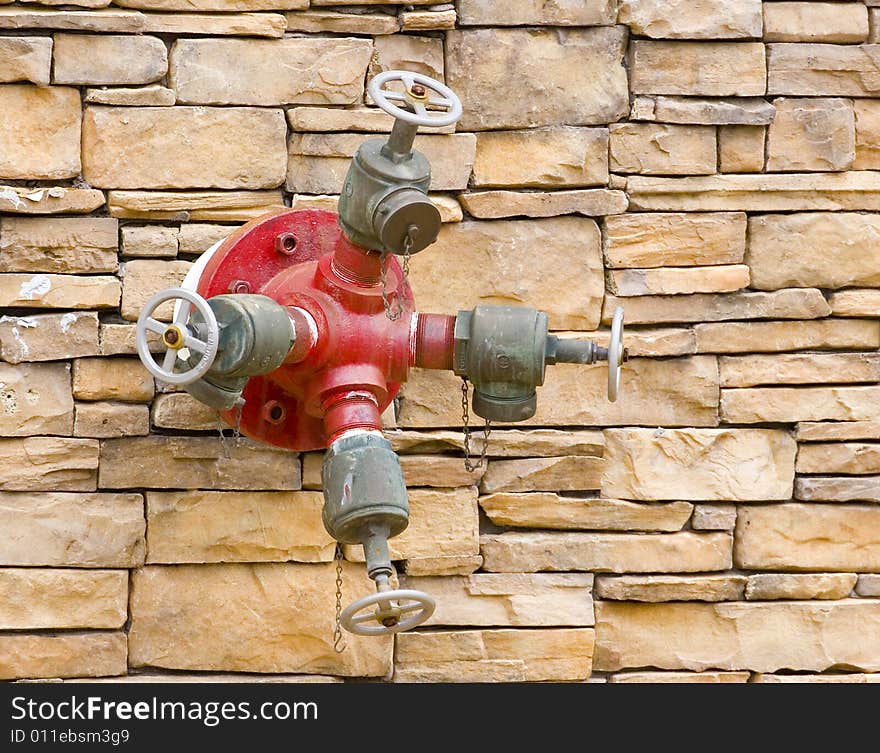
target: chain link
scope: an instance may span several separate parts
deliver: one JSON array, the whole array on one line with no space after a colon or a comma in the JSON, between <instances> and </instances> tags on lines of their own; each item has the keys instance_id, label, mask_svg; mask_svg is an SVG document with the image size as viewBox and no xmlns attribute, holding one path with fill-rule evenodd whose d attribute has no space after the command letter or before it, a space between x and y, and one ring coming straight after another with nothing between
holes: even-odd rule
<instances>
[{"instance_id":1,"label":"chain link","mask_svg":"<svg viewBox=\"0 0 880 753\"><path fill-rule=\"evenodd\" d=\"M342 586L343 582L342 578L343 568L342 569L343 555L342 544L337 541L334 558L336 563L336 601L335 624L333 636L333 645L336 653L342 653L346 648L341 625L342 599Z\"/></svg>"},{"instance_id":2,"label":"chain link","mask_svg":"<svg viewBox=\"0 0 880 753\"><path fill-rule=\"evenodd\" d=\"M462 417L464 440L464 463L465 469L469 472L473 472L483 467L486 462L491 431L491 421L485 419L483 430L483 445L477 462L471 461L471 449L470 445L471 435L471 430L469 426L469 390L467 378L462 377L461 393Z\"/></svg>"},{"instance_id":3,"label":"chain link","mask_svg":"<svg viewBox=\"0 0 880 753\"><path fill-rule=\"evenodd\" d=\"M408 283L410 259L415 235L418 229L415 225L410 225L403 243L403 256L401 282L393 308L388 294L387 281L388 264L391 254L387 251L382 252L380 264L380 276L382 288L382 297L385 313L389 320L396 321L401 317L403 310L403 291Z\"/></svg>"}]
</instances>

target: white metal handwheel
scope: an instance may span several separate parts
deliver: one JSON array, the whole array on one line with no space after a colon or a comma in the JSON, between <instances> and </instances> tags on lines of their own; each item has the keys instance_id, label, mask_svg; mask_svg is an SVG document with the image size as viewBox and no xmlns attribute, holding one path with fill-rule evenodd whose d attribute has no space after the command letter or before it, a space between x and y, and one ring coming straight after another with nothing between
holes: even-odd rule
<instances>
[{"instance_id":1,"label":"white metal handwheel","mask_svg":"<svg viewBox=\"0 0 880 753\"><path fill-rule=\"evenodd\" d=\"M461 117L463 110L460 99L449 87L428 76L413 72L394 70L380 73L371 80L368 86L369 93L376 105L395 118L417 126L440 127L451 125ZM403 92L384 89L387 83L402 83L404 87ZM428 106L441 109L429 110Z\"/></svg>"},{"instance_id":2,"label":"white metal handwheel","mask_svg":"<svg viewBox=\"0 0 880 753\"><path fill-rule=\"evenodd\" d=\"M613 316L608 354L608 398L610 402L616 402L619 392L622 365L625 357L625 350L623 344L624 308L619 306L615 311Z\"/></svg>"},{"instance_id":3,"label":"white metal handwheel","mask_svg":"<svg viewBox=\"0 0 880 753\"><path fill-rule=\"evenodd\" d=\"M213 311L207 301L196 292L180 288L170 288L154 294L145 304L138 319L136 330L136 345L140 359L151 374L162 382L175 385L191 384L204 376L210 368L217 354L219 342L219 327ZM154 317L155 311L166 301L186 302L175 307L173 320L170 324L161 322ZM158 335L164 348L159 354L161 365L155 359L151 352L147 336L148 331ZM193 305L201 316L207 332L197 334L188 323ZM180 357L184 349L199 355L199 360L193 367Z\"/></svg>"},{"instance_id":4,"label":"white metal handwheel","mask_svg":"<svg viewBox=\"0 0 880 753\"><path fill-rule=\"evenodd\" d=\"M430 595L421 591L403 589L376 592L353 602L340 614L340 622L345 629L353 634L367 636L379 636L409 630L425 622L434 612L436 603ZM363 613L367 608L378 607L371 612ZM371 622L378 623L373 625L367 624Z\"/></svg>"}]
</instances>

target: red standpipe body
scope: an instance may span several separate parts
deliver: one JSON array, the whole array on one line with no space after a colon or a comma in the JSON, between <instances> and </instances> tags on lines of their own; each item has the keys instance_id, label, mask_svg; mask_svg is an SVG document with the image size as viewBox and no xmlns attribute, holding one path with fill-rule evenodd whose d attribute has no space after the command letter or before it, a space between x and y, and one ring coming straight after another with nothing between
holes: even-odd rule
<instances>
[{"instance_id":1,"label":"red standpipe body","mask_svg":"<svg viewBox=\"0 0 880 753\"><path fill-rule=\"evenodd\" d=\"M298 337L285 363L270 374L250 379L244 391L245 405L241 410L223 411L224 420L251 438L296 451L321 450L345 432L356 429L381 430L380 416L397 394L412 366L439 369L452 368L454 316L415 313L411 288L402 282L402 271L395 257L388 258L383 284L381 255L353 245L342 233L335 213L315 210L283 210L254 219L226 239L208 263L197 285L203 297L240 292L263 294L289 308ZM386 315L383 288L393 313L401 313L393 320Z\"/></svg>"}]
</instances>

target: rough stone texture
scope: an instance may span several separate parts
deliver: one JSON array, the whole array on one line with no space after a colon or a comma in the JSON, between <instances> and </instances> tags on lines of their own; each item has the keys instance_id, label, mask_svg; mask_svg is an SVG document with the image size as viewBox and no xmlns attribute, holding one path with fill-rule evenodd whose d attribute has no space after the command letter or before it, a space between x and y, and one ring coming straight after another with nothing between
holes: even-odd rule
<instances>
[{"instance_id":1,"label":"rough stone texture","mask_svg":"<svg viewBox=\"0 0 880 753\"><path fill-rule=\"evenodd\" d=\"M504 427L492 433L487 454L492 457L550 457L574 455L601 456L604 448L604 438L601 431L581 430L532 429L528 430L510 429ZM418 453L460 452L463 448L463 434L458 431L412 431L401 429L395 429L384 432L396 452L405 454ZM482 452L483 440L479 434L470 438L475 452Z\"/></svg>"},{"instance_id":2,"label":"rough stone texture","mask_svg":"<svg viewBox=\"0 0 880 753\"><path fill-rule=\"evenodd\" d=\"M83 175L93 185L104 188L270 188L280 185L284 178L285 124L282 111L247 108L211 108L175 107L147 108L87 107L83 123L84 154ZM227 149L227 143L239 143L239 149Z\"/></svg>"},{"instance_id":3,"label":"rough stone texture","mask_svg":"<svg viewBox=\"0 0 880 753\"><path fill-rule=\"evenodd\" d=\"M765 162L765 128L746 125L729 125L718 128L719 169L724 173L743 173L762 172Z\"/></svg>"},{"instance_id":4,"label":"rough stone texture","mask_svg":"<svg viewBox=\"0 0 880 753\"><path fill-rule=\"evenodd\" d=\"M870 97L880 93L880 80L878 76L878 47L870 44L857 45L783 43L767 45L768 95Z\"/></svg>"},{"instance_id":5,"label":"rough stone texture","mask_svg":"<svg viewBox=\"0 0 880 753\"><path fill-rule=\"evenodd\" d=\"M604 253L606 265L613 268L638 268L691 266L741 263L744 257L746 236L746 216L742 213L695 214L691 213L629 213L605 219Z\"/></svg>"},{"instance_id":6,"label":"rough stone texture","mask_svg":"<svg viewBox=\"0 0 880 753\"><path fill-rule=\"evenodd\" d=\"M849 316L858 317L877 317L880 313L880 290L874 289L849 289L829 293L828 302L834 315L845 317Z\"/></svg>"},{"instance_id":7,"label":"rough stone texture","mask_svg":"<svg viewBox=\"0 0 880 753\"><path fill-rule=\"evenodd\" d=\"M448 32L446 43L446 82L462 99L464 114L458 125L461 130L486 130L498 128L528 128L547 125L588 125L616 121L628 111L627 74L621 64L626 40L624 29L607 27L569 30L503 29L481 29ZM520 93L518 97L497 97L500 87ZM487 49L494 51L490 58L484 54Z\"/></svg>"},{"instance_id":8,"label":"rough stone texture","mask_svg":"<svg viewBox=\"0 0 880 753\"><path fill-rule=\"evenodd\" d=\"M630 429L608 429L606 433L606 471L602 486L603 496L645 500L683 499L694 500L756 500L789 499L792 492L796 443L787 433L775 430L691 429L670 430Z\"/></svg>"},{"instance_id":9,"label":"rough stone texture","mask_svg":"<svg viewBox=\"0 0 880 753\"><path fill-rule=\"evenodd\" d=\"M189 670L325 673L352 676L383 676L391 667L392 639L346 635L346 651L340 654L333 651L333 602L325 596L333 592L336 575L333 564L262 564L186 565L175 567L150 566L133 574L131 609L132 620L129 636L130 664L134 667L147 666ZM354 599L375 590L360 566L344 565L347 598ZM217 630L217 615L223 614L223 630Z\"/></svg>"},{"instance_id":10,"label":"rough stone texture","mask_svg":"<svg viewBox=\"0 0 880 753\"><path fill-rule=\"evenodd\" d=\"M397 639L394 678L394 682L499 682L582 681L590 676L595 635L593 629L552 629L548 630L488 630L413 632L403 634Z\"/></svg>"},{"instance_id":11,"label":"rough stone texture","mask_svg":"<svg viewBox=\"0 0 880 753\"><path fill-rule=\"evenodd\" d=\"M645 123L614 124L610 128L610 169L617 173L634 173L668 175L697 174L711 174L715 172L717 163L715 128L708 126L691 126Z\"/></svg>"},{"instance_id":12,"label":"rough stone texture","mask_svg":"<svg viewBox=\"0 0 880 753\"><path fill-rule=\"evenodd\" d=\"M145 528L143 498L140 494L122 493L76 493L54 492L39 494L32 492L1 492L0 497L0 516L5 534L0 543L0 564L10 566L28 566L107 568L137 567L144 562L144 536ZM91 444L97 453L97 440L67 440ZM33 449L35 441L25 440Z\"/></svg>"},{"instance_id":13,"label":"rough stone texture","mask_svg":"<svg viewBox=\"0 0 880 753\"><path fill-rule=\"evenodd\" d=\"M95 189L73 188L57 186L35 189L17 186L0 185L0 211L11 214L38 215L59 213L86 214L100 207L105 203L103 193Z\"/></svg>"},{"instance_id":14,"label":"rough stone texture","mask_svg":"<svg viewBox=\"0 0 880 753\"><path fill-rule=\"evenodd\" d=\"M817 99L779 98L774 101L776 116L768 129L767 142L767 170L772 171L836 171L850 169L855 158L855 125L852 101L844 99Z\"/></svg>"},{"instance_id":15,"label":"rough stone texture","mask_svg":"<svg viewBox=\"0 0 880 753\"><path fill-rule=\"evenodd\" d=\"M606 284L609 292L620 297L656 295L670 295L735 291L749 286L749 268L744 265L719 265L706 267L666 267L662 268L610 270L606 273Z\"/></svg>"},{"instance_id":16,"label":"rough stone texture","mask_svg":"<svg viewBox=\"0 0 880 753\"><path fill-rule=\"evenodd\" d=\"M571 457L501 460L492 461L480 483L481 492L519 492L560 490L564 491L598 489L604 464L601 458L571 456Z\"/></svg>"},{"instance_id":17,"label":"rough stone texture","mask_svg":"<svg viewBox=\"0 0 880 753\"><path fill-rule=\"evenodd\" d=\"M876 416L876 402L880 395L880 386L830 387L771 387L721 390L721 414L726 423L751 423L835 420L864 420Z\"/></svg>"},{"instance_id":18,"label":"rough stone texture","mask_svg":"<svg viewBox=\"0 0 880 753\"><path fill-rule=\"evenodd\" d=\"M36 633L0 633L0 679L11 680L23 678L36 679L46 679L62 677L94 677L120 675L127 671L127 638L124 632L69 632L56 634Z\"/></svg>"},{"instance_id":19,"label":"rough stone texture","mask_svg":"<svg viewBox=\"0 0 880 753\"><path fill-rule=\"evenodd\" d=\"M364 90L364 77L372 50L371 41L362 39L288 38L281 40L265 41L234 39L184 39L176 42L170 55L169 84L176 92L179 102L190 104L234 104L268 106L287 104L303 104L316 105L360 103ZM279 66L285 75L278 75Z\"/></svg>"},{"instance_id":20,"label":"rough stone texture","mask_svg":"<svg viewBox=\"0 0 880 753\"><path fill-rule=\"evenodd\" d=\"M862 2L769 2L764 4L763 14L764 18L763 39L768 42L796 42L859 43L867 41L869 27L867 10Z\"/></svg>"},{"instance_id":21,"label":"rough stone texture","mask_svg":"<svg viewBox=\"0 0 880 753\"><path fill-rule=\"evenodd\" d=\"M827 422L802 422L797 424L795 437L800 441L851 440L880 439L880 421L872 420L867 421Z\"/></svg>"},{"instance_id":22,"label":"rough stone texture","mask_svg":"<svg viewBox=\"0 0 880 753\"><path fill-rule=\"evenodd\" d=\"M690 532L659 534L545 532L515 532L481 536L480 543L484 569L491 572L586 571L607 572L699 572L728 569L731 565L732 538L724 533L697 534Z\"/></svg>"},{"instance_id":23,"label":"rough stone texture","mask_svg":"<svg viewBox=\"0 0 880 753\"><path fill-rule=\"evenodd\" d=\"M275 38L281 38L286 30L287 24L286 18L280 14L258 13L223 14L185 13L151 13L143 15L143 31L158 34L191 35L208 35L253 36Z\"/></svg>"},{"instance_id":24,"label":"rough stone texture","mask_svg":"<svg viewBox=\"0 0 880 753\"><path fill-rule=\"evenodd\" d=\"M480 506L492 522L500 526L560 529L584 529L675 532L681 530L691 515L694 506L686 502L672 502L668 504L644 504L615 499L567 497L553 493L522 493L500 492L480 497Z\"/></svg>"},{"instance_id":25,"label":"rough stone texture","mask_svg":"<svg viewBox=\"0 0 880 753\"><path fill-rule=\"evenodd\" d=\"M778 505L740 507L735 537L734 560L739 567L755 570L874 572L880 568L880 509L874 506L844 504L791 503Z\"/></svg>"},{"instance_id":26,"label":"rough stone texture","mask_svg":"<svg viewBox=\"0 0 880 753\"><path fill-rule=\"evenodd\" d=\"M656 684L660 683L691 684L715 684L746 683L750 681L751 672L673 672L639 671L614 674L610 676L608 682L615 683L639 683Z\"/></svg>"},{"instance_id":27,"label":"rough stone texture","mask_svg":"<svg viewBox=\"0 0 880 753\"><path fill-rule=\"evenodd\" d=\"M127 603L128 581L126 571L4 568L0 572L0 629L9 630L64 628L121 628L127 618Z\"/></svg>"},{"instance_id":28,"label":"rough stone texture","mask_svg":"<svg viewBox=\"0 0 880 753\"><path fill-rule=\"evenodd\" d=\"M855 589L856 593L860 596L867 597L875 597L880 596L880 576L877 574L863 574L858 576L857 583Z\"/></svg>"},{"instance_id":29,"label":"rough stone texture","mask_svg":"<svg viewBox=\"0 0 880 753\"><path fill-rule=\"evenodd\" d=\"M842 382L857 382L875 383L880 381L880 355L873 353L809 353L802 354L727 356L719 358L720 383L722 387L749 387L759 385L786 384L816 384Z\"/></svg>"},{"instance_id":30,"label":"rough stone texture","mask_svg":"<svg viewBox=\"0 0 880 753\"><path fill-rule=\"evenodd\" d=\"M155 390L154 379L139 360L126 358L109 359L105 358L76 359L73 364L73 396L80 400L111 400L141 402L152 400Z\"/></svg>"},{"instance_id":31,"label":"rough stone texture","mask_svg":"<svg viewBox=\"0 0 880 753\"><path fill-rule=\"evenodd\" d=\"M647 96L641 95L634 97L630 118L635 121L654 121L685 124L740 125L766 125L772 122L775 110L771 104L761 97L741 98L710 98L667 96Z\"/></svg>"},{"instance_id":32,"label":"rough stone texture","mask_svg":"<svg viewBox=\"0 0 880 753\"><path fill-rule=\"evenodd\" d=\"M678 576L655 575L640 576L600 576L596 582L595 593L599 598L620 601L658 602L677 601L698 601L713 602L742 600L748 578L743 575Z\"/></svg>"},{"instance_id":33,"label":"rough stone texture","mask_svg":"<svg viewBox=\"0 0 880 753\"><path fill-rule=\"evenodd\" d=\"M407 587L432 593L437 602L437 608L425 626L446 625L521 627L591 626L595 623L592 596L593 575L588 573L532 574L518 572L514 573L481 573L460 577L407 577Z\"/></svg>"},{"instance_id":34,"label":"rough stone texture","mask_svg":"<svg viewBox=\"0 0 880 753\"><path fill-rule=\"evenodd\" d=\"M123 282L121 305L121 314L124 319L136 321L144 305L153 294L166 288L179 286L192 265L186 261L135 260L126 262L122 270ZM173 302L162 304L152 315L161 320L170 321L173 308Z\"/></svg>"},{"instance_id":35,"label":"rough stone texture","mask_svg":"<svg viewBox=\"0 0 880 753\"><path fill-rule=\"evenodd\" d=\"M763 96L766 89L766 77L763 44L748 42L719 43L681 42L661 42L637 40L630 43L630 89L635 94L726 96Z\"/></svg>"},{"instance_id":36,"label":"rough stone texture","mask_svg":"<svg viewBox=\"0 0 880 753\"><path fill-rule=\"evenodd\" d=\"M853 101L855 120L855 160L852 167L858 170L877 169L880 164L880 103L865 99L858 99Z\"/></svg>"},{"instance_id":37,"label":"rough stone texture","mask_svg":"<svg viewBox=\"0 0 880 753\"><path fill-rule=\"evenodd\" d=\"M600 671L615 671L629 667L653 666L663 669L686 669L700 671L711 668L770 672L790 668L819 671L838 666L869 671L878 671L877 623L880 619L880 603L845 599L832 604L803 602L768 604L754 603L692 604L688 603L646 604L600 602L597 606L597 642L593 668ZM768 621L775 628L767 631Z\"/></svg>"},{"instance_id":38,"label":"rough stone texture","mask_svg":"<svg viewBox=\"0 0 880 753\"><path fill-rule=\"evenodd\" d=\"M402 10L398 17L400 21L402 31L420 30L451 29L455 27L457 16L455 9L446 10L410 11Z\"/></svg>"},{"instance_id":39,"label":"rough stone texture","mask_svg":"<svg viewBox=\"0 0 880 753\"><path fill-rule=\"evenodd\" d=\"M109 191L108 196L108 206L111 216L122 218L186 221L192 220L241 222L256 218L270 210L283 207L281 193L274 191L175 192L127 191Z\"/></svg>"},{"instance_id":40,"label":"rough stone texture","mask_svg":"<svg viewBox=\"0 0 880 753\"><path fill-rule=\"evenodd\" d=\"M856 501L880 502L880 476L858 477L830 477L820 477L798 478L795 485L795 498L800 500L837 502Z\"/></svg>"},{"instance_id":41,"label":"rough stone texture","mask_svg":"<svg viewBox=\"0 0 880 753\"><path fill-rule=\"evenodd\" d=\"M307 8L309 4L307 0L119 0L115 5L128 8L135 8L152 11L215 11L222 12L245 11L274 10L298 10Z\"/></svg>"},{"instance_id":42,"label":"rough stone texture","mask_svg":"<svg viewBox=\"0 0 880 753\"><path fill-rule=\"evenodd\" d=\"M8 30L27 29L53 29L69 31L110 32L138 32L144 29L144 18L142 14L125 10L103 9L87 11L79 10L60 10L23 7L0 8L0 29Z\"/></svg>"},{"instance_id":43,"label":"rough stone texture","mask_svg":"<svg viewBox=\"0 0 880 753\"><path fill-rule=\"evenodd\" d=\"M54 82L60 84L118 85L147 84L161 79L167 72L168 64L166 46L158 37L125 35L117 36L107 35L55 34L54 39L53 61Z\"/></svg>"},{"instance_id":44,"label":"rough stone texture","mask_svg":"<svg viewBox=\"0 0 880 753\"><path fill-rule=\"evenodd\" d=\"M795 683L799 684L808 683L844 683L871 684L880 682L880 674L861 674L857 673L835 674L826 673L822 674L782 674L778 675L772 674L757 673L752 676L752 682L761 683L788 684Z\"/></svg>"},{"instance_id":45,"label":"rough stone texture","mask_svg":"<svg viewBox=\"0 0 880 753\"><path fill-rule=\"evenodd\" d=\"M396 35L394 36L382 36L373 40L373 52L370 60L369 78L389 70L406 70L425 75L440 81L444 80L444 47L442 39L437 37L406 35Z\"/></svg>"},{"instance_id":46,"label":"rough stone texture","mask_svg":"<svg viewBox=\"0 0 880 753\"><path fill-rule=\"evenodd\" d=\"M168 227L144 226L127 226L122 228L122 243L121 254L128 257L175 257L178 252L178 228Z\"/></svg>"},{"instance_id":47,"label":"rough stone texture","mask_svg":"<svg viewBox=\"0 0 880 753\"><path fill-rule=\"evenodd\" d=\"M40 434L71 435L73 427L73 400L71 394L70 367L65 363L11 365L0 362L0 430L0 436L26 436Z\"/></svg>"},{"instance_id":48,"label":"rough stone texture","mask_svg":"<svg viewBox=\"0 0 880 753\"><path fill-rule=\"evenodd\" d=\"M691 523L692 530L715 530L730 531L734 529L737 517L737 510L735 505L729 504L699 504L694 507Z\"/></svg>"},{"instance_id":49,"label":"rough stone texture","mask_svg":"<svg viewBox=\"0 0 880 753\"><path fill-rule=\"evenodd\" d=\"M151 419L154 426L158 428L198 430L217 430L223 424L217 411L198 401L185 392L158 395L153 403Z\"/></svg>"},{"instance_id":50,"label":"rough stone texture","mask_svg":"<svg viewBox=\"0 0 880 753\"><path fill-rule=\"evenodd\" d=\"M765 574L749 575L744 597L749 600L780 600L823 599L832 600L843 599L849 596L856 584L857 576L851 573L831 574L784 574L773 573Z\"/></svg>"},{"instance_id":51,"label":"rough stone texture","mask_svg":"<svg viewBox=\"0 0 880 753\"><path fill-rule=\"evenodd\" d=\"M81 166L80 152L81 108L79 92L71 87L38 87L25 84L0 85L0 178L22 180L51 180L72 178L79 174Z\"/></svg>"},{"instance_id":52,"label":"rough stone texture","mask_svg":"<svg viewBox=\"0 0 880 753\"><path fill-rule=\"evenodd\" d=\"M38 314L21 317L11 316L0 316L0 356L9 363L19 363L25 361L43 361L94 355L98 355L98 315L92 312L69 312L62 314Z\"/></svg>"},{"instance_id":53,"label":"rough stone texture","mask_svg":"<svg viewBox=\"0 0 880 753\"><path fill-rule=\"evenodd\" d=\"M52 40L44 37L2 37L0 41L0 82L4 83L24 81L43 86L49 86L52 54Z\"/></svg>"},{"instance_id":54,"label":"rough stone texture","mask_svg":"<svg viewBox=\"0 0 880 753\"><path fill-rule=\"evenodd\" d=\"M757 0L742 0L735 2L723 0L646 0L621 0L618 21L629 26L631 33L652 38L683 39L711 39L760 37L762 32L761 1Z\"/></svg>"},{"instance_id":55,"label":"rough stone texture","mask_svg":"<svg viewBox=\"0 0 880 753\"><path fill-rule=\"evenodd\" d=\"M0 220L0 272L32 272L79 273L115 272L118 267L117 256L117 221L110 218L61 218L5 217Z\"/></svg>"},{"instance_id":56,"label":"rough stone texture","mask_svg":"<svg viewBox=\"0 0 880 753\"><path fill-rule=\"evenodd\" d=\"M132 88L117 87L94 89L87 89L84 101L88 104L100 104L118 106L171 106L175 104L176 99L174 91L166 87L156 84Z\"/></svg>"},{"instance_id":57,"label":"rough stone texture","mask_svg":"<svg viewBox=\"0 0 880 753\"><path fill-rule=\"evenodd\" d=\"M87 308L113 308L118 305L121 293L121 286L117 277L83 276L25 273L27 274L0 274L0 305L7 307L80 309Z\"/></svg>"},{"instance_id":58,"label":"rough stone texture","mask_svg":"<svg viewBox=\"0 0 880 753\"><path fill-rule=\"evenodd\" d=\"M800 446L796 466L797 473L810 474L870 475L880 473L880 444L866 443L833 443L813 443Z\"/></svg>"},{"instance_id":59,"label":"rough stone texture","mask_svg":"<svg viewBox=\"0 0 880 753\"><path fill-rule=\"evenodd\" d=\"M299 11L285 14L287 19L287 32L323 33L321 32L382 35L393 34L400 29L398 19L392 16L383 14L364 13L356 14L327 11Z\"/></svg>"},{"instance_id":60,"label":"rough stone texture","mask_svg":"<svg viewBox=\"0 0 880 753\"><path fill-rule=\"evenodd\" d=\"M104 402L94 402L92 403L78 403L76 407L73 434L77 437L108 438L127 436L146 436L150 430L150 411L148 406L126 403Z\"/></svg>"},{"instance_id":61,"label":"rough stone texture","mask_svg":"<svg viewBox=\"0 0 880 753\"><path fill-rule=\"evenodd\" d=\"M569 214L578 214L586 216L601 216L625 212L627 205L626 195L620 191L600 189L577 190L542 192L485 191L460 194L460 201L465 210L473 217L481 219L495 219L519 216L533 218L551 217Z\"/></svg>"},{"instance_id":62,"label":"rough stone texture","mask_svg":"<svg viewBox=\"0 0 880 753\"><path fill-rule=\"evenodd\" d=\"M752 351L763 352L816 349L872 350L880 346L880 322L855 319L828 319L819 321L777 322L773 321L741 323L733 322L698 324L695 328L698 352L732 353Z\"/></svg>"},{"instance_id":63,"label":"rough stone texture","mask_svg":"<svg viewBox=\"0 0 880 753\"><path fill-rule=\"evenodd\" d=\"M540 0L471 0L462 0L458 4L459 23L463 26L504 25L592 26L603 25L614 25L616 17L616 5L614 0L586 0L582 2L545 3Z\"/></svg>"}]
</instances>

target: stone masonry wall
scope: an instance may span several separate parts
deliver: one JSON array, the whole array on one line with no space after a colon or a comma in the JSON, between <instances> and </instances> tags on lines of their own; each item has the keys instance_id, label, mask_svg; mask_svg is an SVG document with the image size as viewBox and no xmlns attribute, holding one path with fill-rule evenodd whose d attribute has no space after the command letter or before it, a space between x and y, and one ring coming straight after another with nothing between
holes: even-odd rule
<instances>
[{"instance_id":1,"label":"stone masonry wall","mask_svg":"<svg viewBox=\"0 0 880 753\"><path fill-rule=\"evenodd\" d=\"M55 0L28 5L0 0L0 603L0 678L221 677L302 681L362 677L401 681L499 680L766 682L880 678L880 165L880 2L794 2L743 0L460 0L455 3L325 0ZM366 135L389 131L391 120L364 100L368 77L396 67L443 78L465 102L458 129L420 135L445 221L439 242L412 262L412 280L420 310L452 313L479 303L518 303L547 309L553 330L605 337L614 306L625 305L631 354L618 404L604 400L605 368L552 368L534 420L493 432L487 471L463 470L459 381L448 373L416 372L386 420L411 488L412 523L391 547L405 583L436 595L439 609L426 628L391 639L350 638L342 655L332 651L335 576L332 541L321 528L320 454L294 455L218 434L218 418L184 393L158 389L134 355L133 324L148 294L179 282L198 254L242 223L278 205L333 208L349 158ZM369 591L357 550L346 552L344 603Z\"/></svg>"}]
</instances>

